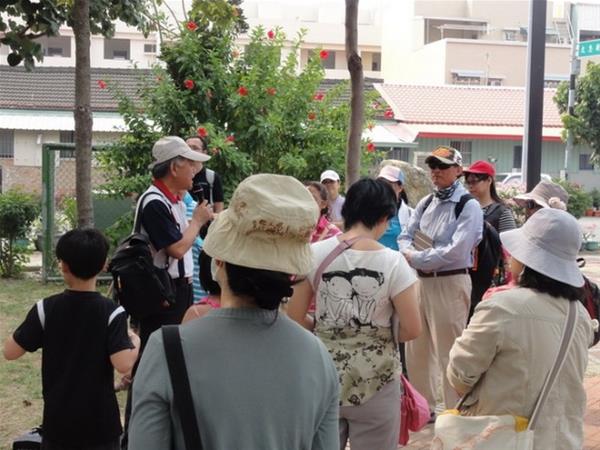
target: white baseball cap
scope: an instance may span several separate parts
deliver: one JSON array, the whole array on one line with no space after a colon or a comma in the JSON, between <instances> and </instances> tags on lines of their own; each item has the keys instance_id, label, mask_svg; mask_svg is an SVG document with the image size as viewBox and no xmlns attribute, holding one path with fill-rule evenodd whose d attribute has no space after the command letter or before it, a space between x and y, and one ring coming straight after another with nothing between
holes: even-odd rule
<instances>
[{"instance_id":1,"label":"white baseball cap","mask_svg":"<svg viewBox=\"0 0 600 450\"><path fill-rule=\"evenodd\" d=\"M204 162L209 160L210 156L203 153L192 150L189 147L183 139L177 136L166 136L159 139L154 145L152 149L152 155L154 160L149 167L152 168L158 164L162 163L179 156L193 161Z\"/></svg>"},{"instance_id":2,"label":"white baseball cap","mask_svg":"<svg viewBox=\"0 0 600 450\"><path fill-rule=\"evenodd\" d=\"M333 170L326 170L320 174L320 180L321 184L324 180L326 180L340 181L340 178L337 172Z\"/></svg>"}]
</instances>

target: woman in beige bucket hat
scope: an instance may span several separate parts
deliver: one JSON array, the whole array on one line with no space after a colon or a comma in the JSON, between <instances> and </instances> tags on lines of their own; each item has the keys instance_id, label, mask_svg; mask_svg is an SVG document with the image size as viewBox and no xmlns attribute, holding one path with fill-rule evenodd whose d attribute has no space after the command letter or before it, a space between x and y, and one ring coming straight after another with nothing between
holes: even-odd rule
<instances>
[{"instance_id":1,"label":"woman in beige bucket hat","mask_svg":"<svg viewBox=\"0 0 600 450\"><path fill-rule=\"evenodd\" d=\"M318 218L317 206L308 190L298 181L288 176L262 174L252 176L243 181L234 192L228 209L220 213L210 227L204 243L204 251L215 260L213 276L221 287L221 308L212 310L203 317L180 326L181 340L191 387L191 395L204 448L211 450L320 449L338 449L338 381L336 369L326 349L319 339L277 311L281 301L292 294L292 275L305 275L313 267L309 239ZM149 341L134 384L134 404L129 448L149 450L184 449L185 445L177 409L174 405L161 334L154 332Z\"/></svg>"}]
</instances>

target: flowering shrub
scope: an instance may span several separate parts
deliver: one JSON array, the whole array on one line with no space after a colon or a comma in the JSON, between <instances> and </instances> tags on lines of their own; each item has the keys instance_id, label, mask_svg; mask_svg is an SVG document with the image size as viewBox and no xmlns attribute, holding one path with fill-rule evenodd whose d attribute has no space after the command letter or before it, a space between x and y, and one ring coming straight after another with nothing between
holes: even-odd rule
<instances>
[{"instance_id":1,"label":"flowering shrub","mask_svg":"<svg viewBox=\"0 0 600 450\"><path fill-rule=\"evenodd\" d=\"M518 195L526 192L525 184L513 184L506 186L497 184L496 187L498 195L504 200L506 205L511 208L516 222L519 227L525 222L525 209L517 205L513 198Z\"/></svg>"},{"instance_id":2,"label":"flowering shrub","mask_svg":"<svg viewBox=\"0 0 600 450\"><path fill-rule=\"evenodd\" d=\"M108 190L122 194L141 191L149 179L147 165L151 162L151 146L159 135L200 136L206 139L212 159L206 165L222 174L227 198L240 181L252 173L276 173L292 175L302 180L317 179L323 169L332 169L344 174L346 145L350 108L349 101L344 96L348 84L341 83L324 93L319 91L324 75L321 60L329 56L325 49L313 54L303 68L299 67L298 55L303 32L292 41L292 50L282 59L284 43L290 41L279 27L266 32L261 26L252 30L249 43L241 54L233 45L240 23L240 15L224 0L196 0L179 35L171 42L162 46L160 58L164 64L155 68L154 82L146 84L140 92L142 106L137 108L128 98L120 96L122 112L129 130L118 143L100 156L103 165L112 175ZM365 172L375 157L374 149L365 145L362 157ZM366 93L365 105L372 104L377 93ZM377 111L365 107L365 124Z\"/></svg>"}]
</instances>

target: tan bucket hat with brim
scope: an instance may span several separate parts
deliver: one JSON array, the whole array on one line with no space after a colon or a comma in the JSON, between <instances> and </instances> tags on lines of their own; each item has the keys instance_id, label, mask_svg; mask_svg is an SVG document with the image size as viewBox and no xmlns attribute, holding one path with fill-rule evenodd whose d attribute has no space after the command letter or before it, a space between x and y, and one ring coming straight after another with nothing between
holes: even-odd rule
<instances>
[{"instance_id":1,"label":"tan bucket hat with brim","mask_svg":"<svg viewBox=\"0 0 600 450\"><path fill-rule=\"evenodd\" d=\"M560 185L550 181L542 180L533 188L531 192L518 195L512 199L521 207L525 207L525 201L532 200L542 207L547 208L553 207L554 202L550 199L558 199L563 204L557 209L564 209L562 206L566 207L569 196L565 189ZM556 203L560 205L557 201Z\"/></svg>"},{"instance_id":2,"label":"tan bucket hat with brim","mask_svg":"<svg viewBox=\"0 0 600 450\"><path fill-rule=\"evenodd\" d=\"M209 228L203 247L204 251L213 258L245 267L277 271L292 274L304 275L312 269L312 255L309 242L319 216L318 208L310 192L294 177L270 174L258 174L247 178L239 184L232 197L228 209L220 213Z\"/></svg>"},{"instance_id":3,"label":"tan bucket hat with brim","mask_svg":"<svg viewBox=\"0 0 600 450\"><path fill-rule=\"evenodd\" d=\"M575 287L581 287L584 283L583 277L576 261L582 240L582 233L578 222L572 215L563 210L548 208L544 208L532 215L522 227L500 233L500 238L503 245L512 256L526 266L550 278Z\"/></svg>"}]
</instances>

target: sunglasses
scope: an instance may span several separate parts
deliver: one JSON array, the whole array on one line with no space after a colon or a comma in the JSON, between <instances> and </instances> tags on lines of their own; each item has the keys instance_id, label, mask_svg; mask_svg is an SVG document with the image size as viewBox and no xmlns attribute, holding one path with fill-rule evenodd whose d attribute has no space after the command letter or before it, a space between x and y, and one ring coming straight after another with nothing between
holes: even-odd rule
<instances>
[{"instance_id":1,"label":"sunglasses","mask_svg":"<svg viewBox=\"0 0 600 450\"><path fill-rule=\"evenodd\" d=\"M453 166L437 161L432 161L427 164L431 170L435 170L437 169L442 170L446 170Z\"/></svg>"}]
</instances>

